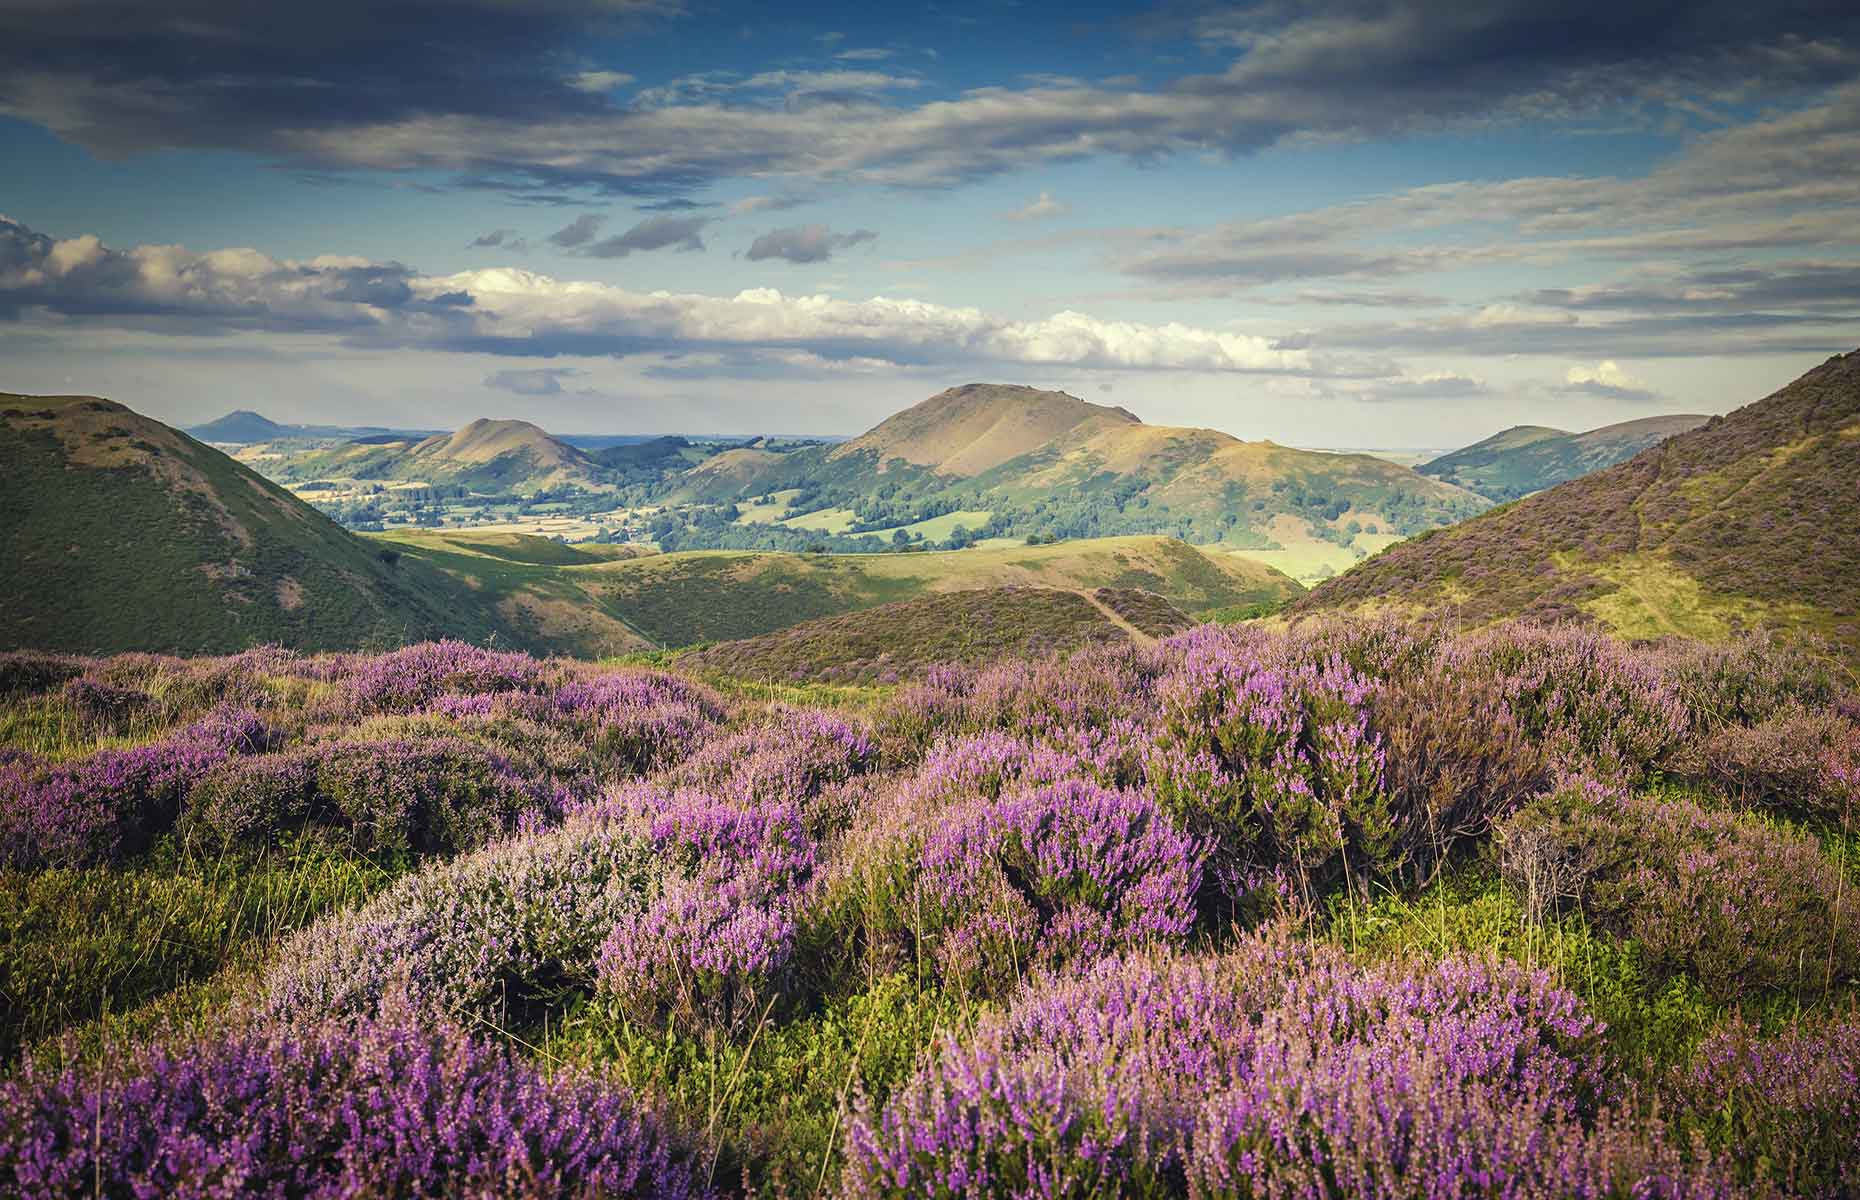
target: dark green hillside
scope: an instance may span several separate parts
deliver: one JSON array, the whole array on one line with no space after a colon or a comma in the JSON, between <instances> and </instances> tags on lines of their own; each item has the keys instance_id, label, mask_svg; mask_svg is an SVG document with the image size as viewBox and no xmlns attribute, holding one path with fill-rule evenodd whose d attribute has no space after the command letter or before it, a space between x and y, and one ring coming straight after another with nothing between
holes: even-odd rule
<instances>
[{"instance_id":1,"label":"dark green hillside","mask_svg":"<svg viewBox=\"0 0 1860 1200\"><path fill-rule=\"evenodd\" d=\"M1623 463L1391 549L1310 593L1294 609L1434 608L1476 623L1517 616L1591 619L1634 637L1676 633L1715 638L1751 625L1809 631L1860 647L1860 352L1836 357L1763 400L1660 443Z\"/></svg>"},{"instance_id":2,"label":"dark green hillside","mask_svg":"<svg viewBox=\"0 0 1860 1200\"><path fill-rule=\"evenodd\" d=\"M272 642L301 649L385 646L440 635L480 639L511 632L468 588L419 560L377 547L343 531L315 510L221 453L118 404L93 397L0 397L0 646L107 652L128 650L218 652Z\"/></svg>"},{"instance_id":3,"label":"dark green hillside","mask_svg":"<svg viewBox=\"0 0 1860 1200\"><path fill-rule=\"evenodd\" d=\"M1039 587L1001 587L946 593L893 603L867 611L823 618L751 639L724 643L681 658L679 662L743 677L765 677L781 681L892 682L941 663L984 664L1007 658L1076 650L1087 646L1124 644L1188 628L1193 621L1159 596L1106 590L1090 593Z\"/></svg>"},{"instance_id":4,"label":"dark green hillside","mask_svg":"<svg viewBox=\"0 0 1860 1200\"><path fill-rule=\"evenodd\" d=\"M1693 413L1645 418L1611 425L1577 434L1538 426L1518 426L1415 468L1419 473L1456 484L1498 502L1516 499L1626 460L1670 436L1701 426L1708 418Z\"/></svg>"}]
</instances>

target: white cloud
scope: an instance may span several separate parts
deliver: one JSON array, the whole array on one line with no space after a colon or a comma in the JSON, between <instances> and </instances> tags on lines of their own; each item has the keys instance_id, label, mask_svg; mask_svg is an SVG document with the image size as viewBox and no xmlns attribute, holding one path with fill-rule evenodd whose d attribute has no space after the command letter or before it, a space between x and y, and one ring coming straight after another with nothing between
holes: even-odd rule
<instances>
[{"instance_id":1,"label":"white cloud","mask_svg":"<svg viewBox=\"0 0 1860 1200\"><path fill-rule=\"evenodd\" d=\"M1613 360L1604 360L1592 367L1578 365L1570 367L1565 374L1565 382L1570 385L1593 384L1608 388L1647 391L1649 386L1644 381L1626 372Z\"/></svg>"},{"instance_id":2,"label":"white cloud","mask_svg":"<svg viewBox=\"0 0 1860 1200\"><path fill-rule=\"evenodd\" d=\"M602 70L582 72L572 76L567 81L569 87L577 91L589 93L603 93L636 81L634 76L628 73Z\"/></svg>"},{"instance_id":3,"label":"white cloud","mask_svg":"<svg viewBox=\"0 0 1860 1200\"><path fill-rule=\"evenodd\" d=\"M1070 206L1064 202L1054 199L1049 192L1042 190L1038 196L1022 207L1002 214L1004 219L1015 221L1039 221L1064 215L1070 212Z\"/></svg>"}]
</instances>

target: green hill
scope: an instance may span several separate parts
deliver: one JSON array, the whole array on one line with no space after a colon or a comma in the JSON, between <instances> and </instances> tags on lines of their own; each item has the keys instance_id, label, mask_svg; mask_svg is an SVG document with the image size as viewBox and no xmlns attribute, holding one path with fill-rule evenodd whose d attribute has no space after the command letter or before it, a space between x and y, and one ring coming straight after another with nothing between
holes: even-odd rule
<instances>
[{"instance_id":1,"label":"green hill","mask_svg":"<svg viewBox=\"0 0 1860 1200\"><path fill-rule=\"evenodd\" d=\"M1089 647L1143 642L1191 627L1193 620L1153 593L1114 590L1076 591L1039 587L993 587L938 594L887 604L868 611L821 618L762 636L720 644L682 657L679 663L735 676L783 681L893 682L940 663L982 664L1012 657L1034 657Z\"/></svg>"},{"instance_id":2,"label":"green hill","mask_svg":"<svg viewBox=\"0 0 1860 1200\"><path fill-rule=\"evenodd\" d=\"M1630 637L1680 633L1709 638L1756 626L1812 632L1860 649L1860 413L1860 352L1837 356L1768 397L1661 442L1626 461L1439 532L1409 540L1318 588L1294 606L1302 614L1328 609L1433 609L1476 624L1513 616L1594 620Z\"/></svg>"},{"instance_id":3,"label":"green hill","mask_svg":"<svg viewBox=\"0 0 1860 1200\"><path fill-rule=\"evenodd\" d=\"M396 531L377 538L421 556L498 603L528 613L537 623L533 635L576 653L612 653L650 643L669 647L752 637L818 619L927 595L1004 587L1139 590L1158 594L1180 609L1194 613L1283 603L1303 593L1297 582L1266 566L1159 537L1108 538L1035 546L1005 546L899 554L832 555L745 551L699 551L625 558L626 547L565 546L535 538L500 538L463 531Z\"/></svg>"},{"instance_id":4,"label":"green hill","mask_svg":"<svg viewBox=\"0 0 1860 1200\"><path fill-rule=\"evenodd\" d=\"M1695 414L1681 414L1636 419L1576 434L1540 426L1517 426L1415 468L1419 473L1464 487L1497 502L1513 500L1625 460L1668 437L1702 426L1709 418Z\"/></svg>"},{"instance_id":5,"label":"green hill","mask_svg":"<svg viewBox=\"0 0 1860 1200\"><path fill-rule=\"evenodd\" d=\"M456 431L420 438L386 435L293 454L266 466L275 477L291 483L325 478L414 482L495 492L528 493L567 486L596 491L609 486L609 472L596 457L554 437L527 421L477 419Z\"/></svg>"},{"instance_id":6,"label":"green hill","mask_svg":"<svg viewBox=\"0 0 1860 1200\"><path fill-rule=\"evenodd\" d=\"M92 397L0 396L0 646L80 651L224 652L270 642L304 650L385 646L437 635L527 641L457 580L418 560L348 534L315 510L219 452L117 403Z\"/></svg>"},{"instance_id":7,"label":"green hill","mask_svg":"<svg viewBox=\"0 0 1860 1200\"><path fill-rule=\"evenodd\" d=\"M1323 544L1339 551L1345 564L1398 538L1473 515L1489 503L1474 493L1371 456L1296 450L1267 441L1247 442L1218 431L1145 425L1126 410L1093 405L1064 393L1003 385L970 384L936 395L846 443L782 453L752 449L730 450L670 480L658 499L668 504L750 505L753 523L841 535L913 536L930 520L961 512L977 522L970 534L1083 538L1151 533L1240 550L1287 551ZM718 543L719 530L694 521L689 529L667 531L680 547ZM781 495L780 512L772 511L768 498Z\"/></svg>"}]
</instances>

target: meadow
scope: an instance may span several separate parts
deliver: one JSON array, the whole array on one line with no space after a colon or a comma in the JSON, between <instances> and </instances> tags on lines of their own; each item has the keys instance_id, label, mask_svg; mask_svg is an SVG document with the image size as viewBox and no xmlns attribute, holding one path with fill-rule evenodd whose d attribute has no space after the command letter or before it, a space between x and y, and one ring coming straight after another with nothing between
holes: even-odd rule
<instances>
[{"instance_id":1,"label":"meadow","mask_svg":"<svg viewBox=\"0 0 1860 1200\"><path fill-rule=\"evenodd\" d=\"M935 665L883 686L777 683L428 643L378 655L251 651L231 658L0 656L0 1193L39 1196L660 1196L1835 1197L1860 1193L1860 700L1850 668L1804 644L1621 643L1582 629L1507 625L1471 634L1381 620L1323 620L1281 628L1204 624L1155 642L974 666Z\"/></svg>"}]
</instances>

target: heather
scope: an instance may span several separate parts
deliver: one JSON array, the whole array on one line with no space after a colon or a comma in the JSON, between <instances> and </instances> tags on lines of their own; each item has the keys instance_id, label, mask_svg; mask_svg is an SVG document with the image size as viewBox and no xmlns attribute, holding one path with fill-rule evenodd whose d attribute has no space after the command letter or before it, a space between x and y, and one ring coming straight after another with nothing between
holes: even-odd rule
<instances>
[{"instance_id":1,"label":"heather","mask_svg":"<svg viewBox=\"0 0 1860 1200\"><path fill-rule=\"evenodd\" d=\"M652 1194L656 1189L766 1195L1835 1196L1855 1186L1853 1005L1860 1002L1860 881L1851 811L1860 783L1851 692L1822 661L1770 643L1626 645L1581 629L1503 628L1465 633L1382 620L1198 627L1155 643L925 669L891 689L810 687L563 660L439 643L378 655L22 660L0 706L0 930L5 1100L51 1149L33 1162L115 1190L356 1194ZM121 1132L102 1152L70 1134L99 1112ZM344 1126L333 1115L359 1103L393 1118ZM236 1122L227 1096L282 1098Z\"/></svg>"}]
</instances>

